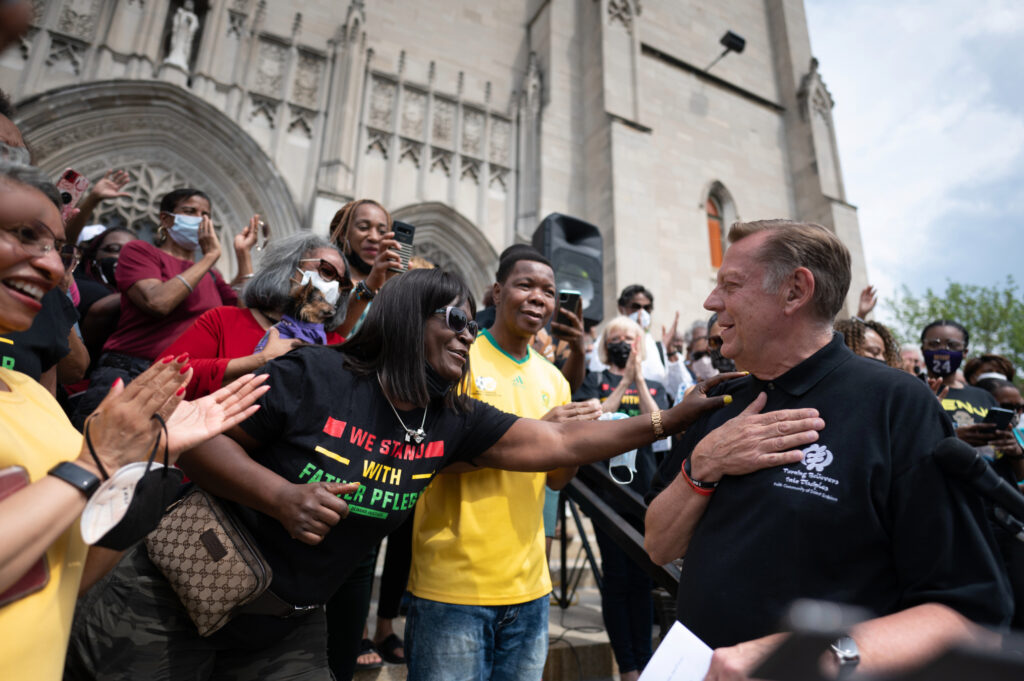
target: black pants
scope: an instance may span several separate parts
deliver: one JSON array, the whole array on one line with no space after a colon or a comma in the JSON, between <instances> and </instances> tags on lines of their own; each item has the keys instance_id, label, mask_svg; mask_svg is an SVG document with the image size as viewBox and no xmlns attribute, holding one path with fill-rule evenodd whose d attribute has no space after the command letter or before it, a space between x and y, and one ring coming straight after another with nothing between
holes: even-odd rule
<instances>
[{"instance_id":1,"label":"black pants","mask_svg":"<svg viewBox=\"0 0 1024 681\"><path fill-rule=\"evenodd\" d=\"M602 602L602 615L617 664L621 672L642 671L652 655L652 633L653 605L651 579L644 570L635 564L610 536L595 526L595 536L601 552L603 581Z\"/></svg>"},{"instance_id":2,"label":"black pants","mask_svg":"<svg viewBox=\"0 0 1024 681\"><path fill-rule=\"evenodd\" d=\"M372 583L377 554L375 550L370 552L329 600L326 606L328 662L332 672L338 681L350 681L354 675L356 662L362 638L362 630L368 614L371 599Z\"/></svg>"}]
</instances>

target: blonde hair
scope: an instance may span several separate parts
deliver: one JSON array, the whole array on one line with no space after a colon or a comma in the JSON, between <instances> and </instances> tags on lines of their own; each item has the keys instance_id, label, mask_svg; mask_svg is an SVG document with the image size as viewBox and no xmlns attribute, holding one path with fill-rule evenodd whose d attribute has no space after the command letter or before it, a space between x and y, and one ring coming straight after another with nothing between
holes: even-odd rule
<instances>
[{"instance_id":1,"label":"blonde hair","mask_svg":"<svg viewBox=\"0 0 1024 681\"><path fill-rule=\"evenodd\" d=\"M769 235L756 257L766 269L763 285L765 292L775 293L796 268L807 268L813 275L814 289L811 305L816 317L832 322L843 306L851 282L851 259L848 249L832 231L816 223L804 223L781 219L734 224L727 235L731 244L756 233L768 231Z\"/></svg>"},{"instance_id":2,"label":"blonde hair","mask_svg":"<svg viewBox=\"0 0 1024 681\"><path fill-rule=\"evenodd\" d=\"M614 331L625 331L632 332L638 341L637 345L641 361L645 359L645 350L644 333L641 327L631 319L625 316L620 315L609 321L604 330L601 342L597 350L599 359L605 366L609 364L606 347L609 335Z\"/></svg>"}]
</instances>

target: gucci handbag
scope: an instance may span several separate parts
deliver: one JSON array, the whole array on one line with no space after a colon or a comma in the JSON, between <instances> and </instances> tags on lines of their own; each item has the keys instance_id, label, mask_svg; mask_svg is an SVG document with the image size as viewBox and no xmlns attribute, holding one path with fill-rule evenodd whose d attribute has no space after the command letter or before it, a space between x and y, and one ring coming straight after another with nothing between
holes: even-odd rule
<instances>
[{"instance_id":1,"label":"gucci handbag","mask_svg":"<svg viewBox=\"0 0 1024 681\"><path fill-rule=\"evenodd\" d=\"M149 557L169 582L202 636L209 636L224 626L240 608L256 600L266 592L272 578L272 571L245 528L229 514L219 500L194 486L185 496L170 507L155 530L148 535L145 541Z\"/></svg>"}]
</instances>

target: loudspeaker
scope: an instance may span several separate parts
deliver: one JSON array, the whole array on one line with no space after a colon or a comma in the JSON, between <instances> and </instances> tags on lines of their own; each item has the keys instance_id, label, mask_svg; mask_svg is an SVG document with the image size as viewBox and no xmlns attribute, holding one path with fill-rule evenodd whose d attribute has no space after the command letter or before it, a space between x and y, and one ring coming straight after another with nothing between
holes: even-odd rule
<instances>
[{"instance_id":1,"label":"loudspeaker","mask_svg":"<svg viewBox=\"0 0 1024 681\"><path fill-rule=\"evenodd\" d=\"M597 227L577 218L553 212L545 217L533 234L532 246L552 262L557 290L570 289L580 292L585 323L587 327L600 323L603 317L603 239Z\"/></svg>"}]
</instances>

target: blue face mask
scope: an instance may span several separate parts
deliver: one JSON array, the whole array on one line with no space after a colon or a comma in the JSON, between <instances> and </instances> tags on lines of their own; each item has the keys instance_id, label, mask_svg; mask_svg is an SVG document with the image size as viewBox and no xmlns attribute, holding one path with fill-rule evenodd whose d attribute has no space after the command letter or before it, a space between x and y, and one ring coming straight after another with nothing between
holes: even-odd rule
<instances>
[{"instance_id":1,"label":"blue face mask","mask_svg":"<svg viewBox=\"0 0 1024 681\"><path fill-rule=\"evenodd\" d=\"M202 220L202 216L191 216L187 215L173 214L174 219L174 223L168 230L169 236L181 247L191 251L198 247L198 232L199 226Z\"/></svg>"},{"instance_id":2,"label":"blue face mask","mask_svg":"<svg viewBox=\"0 0 1024 681\"><path fill-rule=\"evenodd\" d=\"M960 366L963 358L963 351L941 350L924 350L923 352L926 364L930 372L936 376L941 377L945 377L954 374Z\"/></svg>"}]
</instances>

